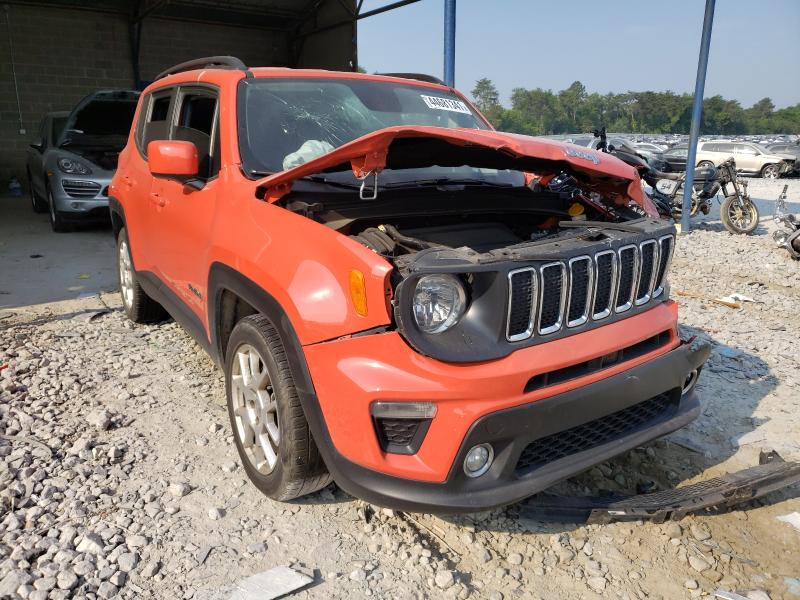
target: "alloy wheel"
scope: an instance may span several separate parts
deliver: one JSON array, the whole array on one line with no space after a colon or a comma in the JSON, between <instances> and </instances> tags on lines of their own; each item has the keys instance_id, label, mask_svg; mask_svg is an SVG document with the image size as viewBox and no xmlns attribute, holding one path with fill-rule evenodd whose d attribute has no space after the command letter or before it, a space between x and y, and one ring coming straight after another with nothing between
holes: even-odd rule
<instances>
[{"instance_id":1,"label":"alloy wheel","mask_svg":"<svg viewBox=\"0 0 800 600\"><path fill-rule=\"evenodd\" d=\"M778 173L777 168L773 165L769 165L764 168L763 173L763 177L769 179L775 179L778 177Z\"/></svg>"},{"instance_id":2,"label":"alloy wheel","mask_svg":"<svg viewBox=\"0 0 800 600\"><path fill-rule=\"evenodd\" d=\"M118 262L120 287L121 293L125 307L129 309L132 306L134 297L134 275L132 263L127 241L123 240L120 244Z\"/></svg>"},{"instance_id":3,"label":"alloy wheel","mask_svg":"<svg viewBox=\"0 0 800 600\"><path fill-rule=\"evenodd\" d=\"M732 224L739 230L747 230L751 225L754 218L754 212L750 207L750 205L741 206L736 204L732 204L729 213L729 218Z\"/></svg>"},{"instance_id":4,"label":"alloy wheel","mask_svg":"<svg viewBox=\"0 0 800 600\"><path fill-rule=\"evenodd\" d=\"M236 355L232 365L231 382L232 403L235 421L235 432L248 459L254 468L263 475L272 473L278 461L280 435L277 402L271 380L264 360L255 348L248 344L242 344L236 351Z\"/></svg>"}]
</instances>

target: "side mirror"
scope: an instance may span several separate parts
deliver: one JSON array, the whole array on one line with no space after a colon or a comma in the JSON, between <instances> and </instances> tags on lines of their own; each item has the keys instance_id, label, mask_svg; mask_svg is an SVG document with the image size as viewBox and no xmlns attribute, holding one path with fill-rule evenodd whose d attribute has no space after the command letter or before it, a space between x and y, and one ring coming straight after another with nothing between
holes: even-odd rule
<instances>
[{"instance_id":1,"label":"side mirror","mask_svg":"<svg viewBox=\"0 0 800 600\"><path fill-rule=\"evenodd\" d=\"M43 141L39 140L30 144L30 147L41 153L44 150L44 146Z\"/></svg>"},{"instance_id":2,"label":"side mirror","mask_svg":"<svg viewBox=\"0 0 800 600\"><path fill-rule=\"evenodd\" d=\"M195 177L198 173L199 167L198 152L194 143L186 141L170 140L156 140L150 142L147 147L147 155L150 172L155 176L176 177L181 179Z\"/></svg>"}]
</instances>

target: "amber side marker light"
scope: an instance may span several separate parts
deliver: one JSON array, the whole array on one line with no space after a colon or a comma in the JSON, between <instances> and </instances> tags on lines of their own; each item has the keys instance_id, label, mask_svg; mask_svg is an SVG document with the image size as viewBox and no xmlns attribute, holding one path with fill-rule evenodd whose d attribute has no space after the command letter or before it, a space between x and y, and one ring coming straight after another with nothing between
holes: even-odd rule
<instances>
[{"instance_id":1,"label":"amber side marker light","mask_svg":"<svg viewBox=\"0 0 800 600\"><path fill-rule=\"evenodd\" d=\"M357 313L361 316L366 316L368 313L367 300L364 275L361 271L353 269L349 275L349 286L351 299Z\"/></svg>"}]
</instances>

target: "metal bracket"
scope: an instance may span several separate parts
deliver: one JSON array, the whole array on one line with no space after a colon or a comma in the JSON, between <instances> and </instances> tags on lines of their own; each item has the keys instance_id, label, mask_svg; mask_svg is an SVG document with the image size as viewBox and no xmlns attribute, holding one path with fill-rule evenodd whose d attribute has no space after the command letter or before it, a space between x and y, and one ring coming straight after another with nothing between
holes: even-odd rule
<instances>
[{"instance_id":1,"label":"metal bracket","mask_svg":"<svg viewBox=\"0 0 800 600\"><path fill-rule=\"evenodd\" d=\"M359 190L359 198L362 200L375 200L378 196L378 170L374 170L368 172L364 177L360 177L361 182ZM367 196L366 193L366 181L372 174L373 180L371 195Z\"/></svg>"}]
</instances>

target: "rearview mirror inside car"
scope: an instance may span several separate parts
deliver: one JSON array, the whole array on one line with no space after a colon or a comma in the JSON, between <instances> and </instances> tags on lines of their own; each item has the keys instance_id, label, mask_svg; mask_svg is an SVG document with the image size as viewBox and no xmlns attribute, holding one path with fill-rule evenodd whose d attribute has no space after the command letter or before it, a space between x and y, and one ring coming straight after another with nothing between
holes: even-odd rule
<instances>
[{"instance_id":1,"label":"rearview mirror inside car","mask_svg":"<svg viewBox=\"0 0 800 600\"><path fill-rule=\"evenodd\" d=\"M188 141L170 140L154 140L147 145L147 156L150 172L155 176L185 178L197 176L199 168L198 152L194 143Z\"/></svg>"}]
</instances>

